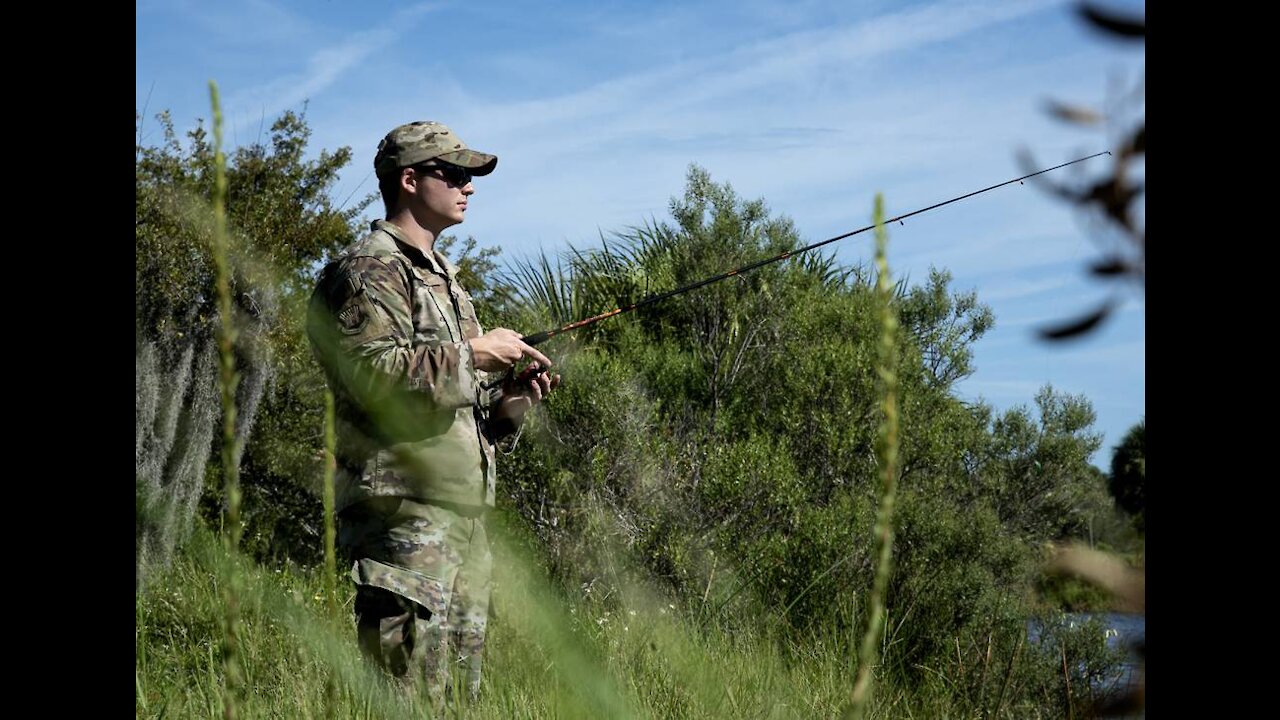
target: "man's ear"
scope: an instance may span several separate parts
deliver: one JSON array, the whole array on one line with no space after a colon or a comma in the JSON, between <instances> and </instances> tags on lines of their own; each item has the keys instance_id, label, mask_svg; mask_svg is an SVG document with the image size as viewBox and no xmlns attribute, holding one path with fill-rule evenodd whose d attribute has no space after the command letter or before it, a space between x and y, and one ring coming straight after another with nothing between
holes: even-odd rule
<instances>
[{"instance_id":1,"label":"man's ear","mask_svg":"<svg viewBox=\"0 0 1280 720\"><path fill-rule=\"evenodd\" d=\"M400 168L399 184L402 191L411 195L416 192L417 185L421 180L417 172L410 167Z\"/></svg>"}]
</instances>

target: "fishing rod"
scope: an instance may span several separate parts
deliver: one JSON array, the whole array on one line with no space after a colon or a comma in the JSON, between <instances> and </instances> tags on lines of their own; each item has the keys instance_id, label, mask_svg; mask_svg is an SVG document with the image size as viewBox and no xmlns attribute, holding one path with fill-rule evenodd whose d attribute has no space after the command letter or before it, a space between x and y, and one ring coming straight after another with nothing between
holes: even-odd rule
<instances>
[{"instance_id":1,"label":"fishing rod","mask_svg":"<svg viewBox=\"0 0 1280 720\"><path fill-rule=\"evenodd\" d=\"M794 256L861 233L874 228L873 224L810 245L736 268L675 289L648 296L634 303L588 318L570 323L559 328L547 330L522 337L522 341L531 346L535 346L563 333L589 326L608 318L626 313L734 276L742 274L772 263L782 261ZM1104 151L1000 183L886 220L883 224L902 221L907 218L1010 184L1103 155L1111 155L1110 151Z\"/></svg>"}]
</instances>

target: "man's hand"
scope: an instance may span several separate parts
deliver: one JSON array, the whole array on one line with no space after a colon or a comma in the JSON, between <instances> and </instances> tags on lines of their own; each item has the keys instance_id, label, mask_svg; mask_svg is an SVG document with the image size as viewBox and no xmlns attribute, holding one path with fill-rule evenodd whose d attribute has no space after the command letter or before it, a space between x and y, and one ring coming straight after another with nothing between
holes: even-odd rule
<instances>
[{"instance_id":1,"label":"man's hand","mask_svg":"<svg viewBox=\"0 0 1280 720\"><path fill-rule=\"evenodd\" d=\"M522 341L520 333L506 328L496 328L469 341L472 348L474 364L478 369L491 372L504 371L526 356L534 360L540 368L548 368L553 364L545 355Z\"/></svg>"},{"instance_id":2,"label":"man's hand","mask_svg":"<svg viewBox=\"0 0 1280 720\"><path fill-rule=\"evenodd\" d=\"M552 375L536 360L528 366L516 377L504 384L504 395L496 411L496 416L507 418L519 425L528 410L546 398L550 392L559 386L561 379L560 374Z\"/></svg>"}]
</instances>

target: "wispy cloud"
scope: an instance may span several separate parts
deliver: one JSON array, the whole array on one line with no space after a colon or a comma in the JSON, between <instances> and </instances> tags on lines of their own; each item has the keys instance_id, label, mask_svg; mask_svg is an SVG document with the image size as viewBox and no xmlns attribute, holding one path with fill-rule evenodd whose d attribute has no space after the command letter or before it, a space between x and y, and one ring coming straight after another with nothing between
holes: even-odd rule
<instances>
[{"instance_id":1,"label":"wispy cloud","mask_svg":"<svg viewBox=\"0 0 1280 720\"><path fill-rule=\"evenodd\" d=\"M995 24L1035 14L1062 3L1041 1L988 4L947 3L902 11L852 24L796 31L717 52L607 78L571 92L515 101L486 99L464 90L435 104L451 114L446 118L504 158L499 172L486 180L486 188L501 196L510 218L522 218L518 236L555 243L593 238L595 226L619 227L641 221L643 212L662 215L690 160L707 166L718 180L732 179L744 194L767 193L774 206L803 212L803 225L824 233L824 225L849 223L851 190L861 188L867 205L855 207L859 217L866 214L874 188L865 178L904 176L954 150L958 138L971 144L974 127L997 137L1011 110L1029 101L1010 89L979 102L940 78L924 77L913 86L876 83L876 61L891 66L899 55L976 33ZM571 188L575 212L560 217L555 225L524 219L547 215L542 209L564 205L566 188ZM479 213L472 225L479 234L512 235L502 220ZM1035 61L1003 71L1034 75ZM372 141L355 144L371 157L357 157L358 166L371 160ZM375 138L387 129L370 125L362 135ZM909 186L895 200L907 202ZM433 78L431 91L444 81ZM879 150L892 144L893 154ZM999 87L999 78L984 81Z\"/></svg>"},{"instance_id":2,"label":"wispy cloud","mask_svg":"<svg viewBox=\"0 0 1280 720\"><path fill-rule=\"evenodd\" d=\"M998 321L998 327L1002 330L1027 330L1059 325L1095 309L1111 297L1107 294L1100 292L1101 288L1091 288L1091 292L1081 292L1066 296L1054 296L1051 303L1038 303L1033 308L1034 314L1010 314ZM1106 323L1128 314L1140 314L1145 312L1145 300L1143 296L1127 295L1120 298L1118 306L1114 307ZM986 297L986 291L979 293L980 300ZM1006 307L1017 308L1018 304L1006 304Z\"/></svg>"},{"instance_id":3,"label":"wispy cloud","mask_svg":"<svg viewBox=\"0 0 1280 720\"><path fill-rule=\"evenodd\" d=\"M982 299L987 302L1012 300L1040 294L1064 287L1075 282L1074 278L1063 276L1064 277L1049 278L1037 281L1018 281L995 287L989 287L982 293Z\"/></svg>"},{"instance_id":4,"label":"wispy cloud","mask_svg":"<svg viewBox=\"0 0 1280 720\"><path fill-rule=\"evenodd\" d=\"M236 117L276 116L285 109L294 108L306 100L320 95L344 74L356 67L372 53L390 46L397 37L412 30L421 17L439 7L437 3L423 3L402 8L377 27L356 32L329 46L321 48L311 53L304 68L298 72L275 78L257 86L232 94L229 106Z\"/></svg>"},{"instance_id":5,"label":"wispy cloud","mask_svg":"<svg viewBox=\"0 0 1280 720\"><path fill-rule=\"evenodd\" d=\"M286 8L281 4L267 0L235 0L212 3L193 0L137 1L135 14L139 20L151 17L162 18L171 29L175 26L189 26L202 41L190 50L197 51L203 46L246 48L274 44L289 45L292 41L317 31L316 25Z\"/></svg>"},{"instance_id":6,"label":"wispy cloud","mask_svg":"<svg viewBox=\"0 0 1280 720\"><path fill-rule=\"evenodd\" d=\"M831 67L849 69L859 63L965 35L994 24L1061 4L1061 0L1031 0L1023 2L974 4L961 2L943 3L881 16L851 26L797 31L732 50L611 79L571 93L511 103L472 102L467 124L498 135L544 128L540 145L549 154L633 138L640 129L647 135L683 134L690 126L686 112L692 108L716 109L719 100L757 90L792 91L826 76L818 70ZM776 130L766 117L748 116L741 120L758 128L757 134L763 137ZM555 131L570 122L574 133ZM734 108L719 106L722 114L735 114Z\"/></svg>"}]
</instances>

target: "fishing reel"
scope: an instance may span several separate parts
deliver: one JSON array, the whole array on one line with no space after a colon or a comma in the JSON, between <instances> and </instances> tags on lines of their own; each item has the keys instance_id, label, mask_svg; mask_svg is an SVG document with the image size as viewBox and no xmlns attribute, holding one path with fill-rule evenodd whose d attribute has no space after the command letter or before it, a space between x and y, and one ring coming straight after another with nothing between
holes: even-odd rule
<instances>
[{"instance_id":1,"label":"fishing reel","mask_svg":"<svg viewBox=\"0 0 1280 720\"><path fill-rule=\"evenodd\" d=\"M481 387L485 390L491 390L512 381L518 386L527 382L540 374L548 372L549 368L542 368L539 362L535 360L526 365L517 375L514 365L506 370L503 374L487 382L482 382Z\"/></svg>"}]
</instances>

